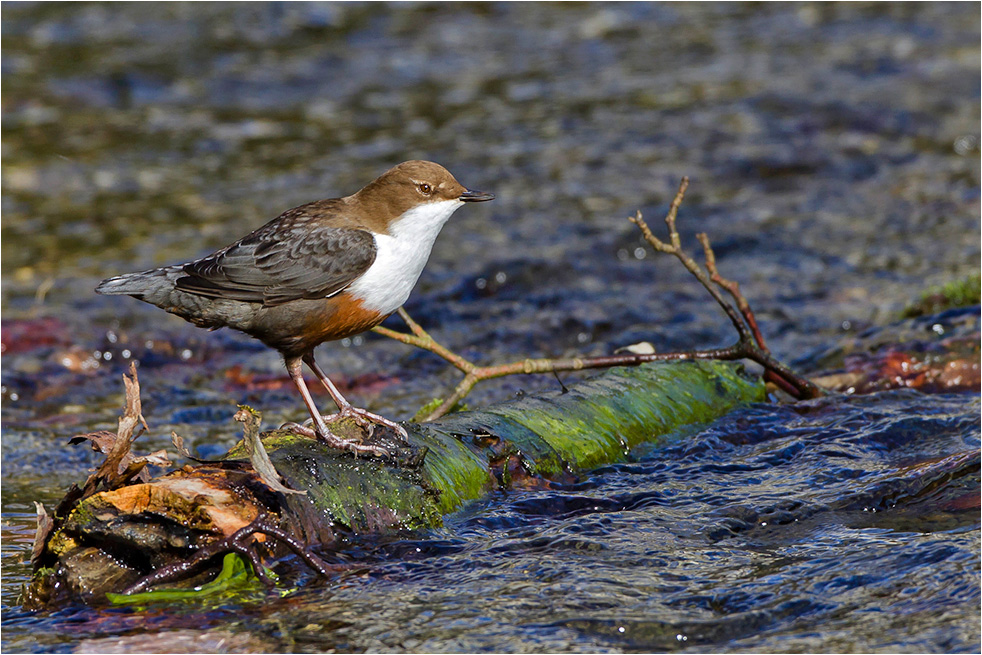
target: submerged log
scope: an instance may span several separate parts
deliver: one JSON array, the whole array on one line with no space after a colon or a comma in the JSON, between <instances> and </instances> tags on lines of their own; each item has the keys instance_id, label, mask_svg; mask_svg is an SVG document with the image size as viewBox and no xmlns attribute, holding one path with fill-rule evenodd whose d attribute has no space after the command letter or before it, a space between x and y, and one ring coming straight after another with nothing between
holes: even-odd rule
<instances>
[{"instance_id":1,"label":"submerged log","mask_svg":"<svg viewBox=\"0 0 982 655\"><path fill-rule=\"evenodd\" d=\"M613 369L570 388L567 392L530 396L479 411L460 412L426 424L408 424L411 448L388 459L366 459L339 452L313 440L275 429L262 435L262 442L284 484L307 494L278 493L254 470L242 442L219 461L184 467L148 481L133 479L126 484L89 495L59 516L36 556L36 576L25 596L26 607L40 608L67 601L105 603L107 592L121 592L147 573L189 558L194 552L226 539L260 519L277 530L249 532L249 539L263 543L267 556L275 557L300 543L317 544L322 553L354 535L440 526L443 516L497 488L541 486L571 478L575 473L625 458L636 445L661 441L685 426L708 422L745 403L764 399L763 382L745 376L738 364L710 361L691 361ZM190 578L189 583L202 583L221 566L221 557L213 557L213 568Z\"/></svg>"}]
</instances>

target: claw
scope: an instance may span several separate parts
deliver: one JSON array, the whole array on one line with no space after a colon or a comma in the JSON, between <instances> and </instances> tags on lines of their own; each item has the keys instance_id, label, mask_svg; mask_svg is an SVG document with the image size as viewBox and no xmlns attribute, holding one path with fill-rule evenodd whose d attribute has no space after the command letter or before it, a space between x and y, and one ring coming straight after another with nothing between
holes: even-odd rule
<instances>
[{"instance_id":1,"label":"claw","mask_svg":"<svg viewBox=\"0 0 982 655\"><path fill-rule=\"evenodd\" d=\"M284 430L303 436L314 439L318 438L315 430L308 426L308 424L312 425L312 420L308 419L304 424L300 424L292 422L283 423L279 429Z\"/></svg>"},{"instance_id":2,"label":"claw","mask_svg":"<svg viewBox=\"0 0 982 655\"><path fill-rule=\"evenodd\" d=\"M406 443L408 443L408 433L403 426L386 418L363 409L348 405L335 414L323 418L328 422L334 422L347 418L353 419L358 424L369 429L369 435L371 436L374 425L382 425L396 432L402 439Z\"/></svg>"},{"instance_id":3,"label":"claw","mask_svg":"<svg viewBox=\"0 0 982 655\"><path fill-rule=\"evenodd\" d=\"M327 427L328 423L336 422L344 418L351 418L360 425L369 427L368 434L372 434L371 423L384 425L395 431L408 445L408 434L404 428L390 420L362 409L352 407L315 363L311 352L301 358L289 357L285 360L288 371L295 385L300 392L310 413L313 429L303 426L290 427L294 432L310 437L312 432L332 447L358 454L363 453L383 457L389 456L389 452L381 447L364 445L357 441L342 438L332 433ZM302 375L302 362L306 362L328 390L340 411L328 417L321 416L314 403Z\"/></svg>"},{"instance_id":4,"label":"claw","mask_svg":"<svg viewBox=\"0 0 982 655\"><path fill-rule=\"evenodd\" d=\"M345 418L353 418L359 425L366 426L373 424L383 425L396 432L408 446L408 433L401 425L383 417L363 409L354 407L347 401L336 387L318 366L314 360L312 351L303 356L302 360L307 363L329 393L336 404L339 408L339 412L329 417L322 417L326 421L332 422ZM302 376L299 371L299 363L292 360L298 385L303 383ZM307 406L312 407L312 400Z\"/></svg>"},{"instance_id":5,"label":"claw","mask_svg":"<svg viewBox=\"0 0 982 655\"><path fill-rule=\"evenodd\" d=\"M356 455L365 454L381 457L388 457L389 453L387 449L377 446L365 445L353 440L341 438L327 430L322 434L315 429L295 423L285 423L280 428L302 436L318 439L339 450L351 452ZM306 422L314 423L310 420Z\"/></svg>"}]
</instances>

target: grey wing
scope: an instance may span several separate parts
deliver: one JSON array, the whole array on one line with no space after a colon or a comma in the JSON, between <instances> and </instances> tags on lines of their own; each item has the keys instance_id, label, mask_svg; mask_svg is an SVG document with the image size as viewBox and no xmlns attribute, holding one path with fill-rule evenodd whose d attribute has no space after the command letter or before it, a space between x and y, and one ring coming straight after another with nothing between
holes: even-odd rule
<instances>
[{"instance_id":1,"label":"grey wing","mask_svg":"<svg viewBox=\"0 0 982 655\"><path fill-rule=\"evenodd\" d=\"M274 306L301 299L325 298L341 291L368 270L377 256L374 236L366 230L309 225L312 221L301 220L274 221L234 244L200 260L187 264L183 268L185 275L175 282L178 289L198 295Z\"/></svg>"}]
</instances>

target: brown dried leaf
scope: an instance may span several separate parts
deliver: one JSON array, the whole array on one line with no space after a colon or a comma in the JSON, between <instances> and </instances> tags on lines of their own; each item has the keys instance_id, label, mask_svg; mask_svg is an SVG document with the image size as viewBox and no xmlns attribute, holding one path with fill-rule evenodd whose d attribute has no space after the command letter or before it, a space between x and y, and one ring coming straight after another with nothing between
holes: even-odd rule
<instances>
[{"instance_id":1,"label":"brown dried leaf","mask_svg":"<svg viewBox=\"0 0 982 655\"><path fill-rule=\"evenodd\" d=\"M54 527L54 522L41 503L36 502L34 503L37 513L37 520L38 524L32 548L31 559L33 565L43 553L49 537Z\"/></svg>"},{"instance_id":2,"label":"brown dried leaf","mask_svg":"<svg viewBox=\"0 0 982 655\"><path fill-rule=\"evenodd\" d=\"M109 431L99 431L90 433L75 435L69 441L69 445L77 445L87 440L90 441L93 449L103 454L107 454L111 452L117 438L117 434Z\"/></svg>"},{"instance_id":3,"label":"brown dried leaf","mask_svg":"<svg viewBox=\"0 0 982 655\"><path fill-rule=\"evenodd\" d=\"M116 480L116 488L128 483L135 478L144 483L149 482L151 478L149 471L145 470L147 465L164 466L170 466L171 464L165 450L159 450L149 455L131 459L124 471L122 471Z\"/></svg>"},{"instance_id":4,"label":"brown dried leaf","mask_svg":"<svg viewBox=\"0 0 982 655\"><path fill-rule=\"evenodd\" d=\"M185 445L183 438L176 433L172 431L172 443L177 450L179 455L187 459L189 459L199 463L218 463L222 461L221 459L204 459L193 455Z\"/></svg>"},{"instance_id":5,"label":"brown dried leaf","mask_svg":"<svg viewBox=\"0 0 982 655\"><path fill-rule=\"evenodd\" d=\"M124 412L120 418L117 432L110 445L110 433L94 433L87 435L78 435L72 439L70 443L79 443L81 439L90 439L101 452L106 452L106 459L86 481L78 500L80 501L94 494L99 487L100 483L110 490L125 484L136 475L143 473L146 480L146 474L142 470L145 464L134 465L135 458L130 452L131 443L140 435L133 433L139 424L148 429L141 412L141 404L135 363L131 362L128 376L123 376L126 396Z\"/></svg>"},{"instance_id":6,"label":"brown dried leaf","mask_svg":"<svg viewBox=\"0 0 982 655\"><path fill-rule=\"evenodd\" d=\"M170 467L172 464L165 450L162 449L136 459L139 461L143 461L150 465L161 467Z\"/></svg>"},{"instance_id":7,"label":"brown dried leaf","mask_svg":"<svg viewBox=\"0 0 982 655\"><path fill-rule=\"evenodd\" d=\"M235 420L243 423L244 431L244 441L248 450L252 466L263 482L272 489L284 494L293 494L306 495L306 491L293 490L280 483L280 477L270 459L260 437L259 428L261 421L261 413L251 408L239 405L239 411L234 415Z\"/></svg>"},{"instance_id":8,"label":"brown dried leaf","mask_svg":"<svg viewBox=\"0 0 982 655\"><path fill-rule=\"evenodd\" d=\"M195 460L196 459L185 446L183 438L173 431L171 432L172 443L177 450L179 455L185 458Z\"/></svg>"},{"instance_id":9,"label":"brown dried leaf","mask_svg":"<svg viewBox=\"0 0 982 655\"><path fill-rule=\"evenodd\" d=\"M134 431L141 423L144 429L149 429L142 414L142 410L137 373L135 363L131 362L129 369L129 376L124 374L123 378L125 390L125 406L123 414L119 419L117 437L112 450L107 456L107 460L99 471L103 474L109 489L117 487L121 482L120 467L127 471L132 464L123 465L123 461L130 453L130 448L133 442L140 434Z\"/></svg>"},{"instance_id":10,"label":"brown dried leaf","mask_svg":"<svg viewBox=\"0 0 982 655\"><path fill-rule=\"evenodd\" d=\"M86 441L91 443L92 449L105 455L109 456L113 451L118 438L118 434L107 431L99 431L90 433L76 435L69 440L69 444L76 445ZM119 462L116 473L121 476L136 459L131 452L125 452Z\"/></svg>"}]
</instances>

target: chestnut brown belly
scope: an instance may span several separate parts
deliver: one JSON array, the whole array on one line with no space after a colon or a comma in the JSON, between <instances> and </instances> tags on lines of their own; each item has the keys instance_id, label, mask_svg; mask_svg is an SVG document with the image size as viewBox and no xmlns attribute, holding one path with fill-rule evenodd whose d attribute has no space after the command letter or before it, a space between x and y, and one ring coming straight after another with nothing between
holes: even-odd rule
<instances>
[{"instance_id":1,"label":"chestnut brown belly","mask_svg":"<svg viewBox=\"0 0 982 655\"><path fill-rule=\"evenodd\" d=\"M309 352L318 345L326 341L341 339L367 330L379 324L388 316L365 308L361 300L348 293L342 293L333 297L320 300L301 300L274 307L264 308L244 331L289 356L297 356Z\"/></svg>"}]
</instances>

